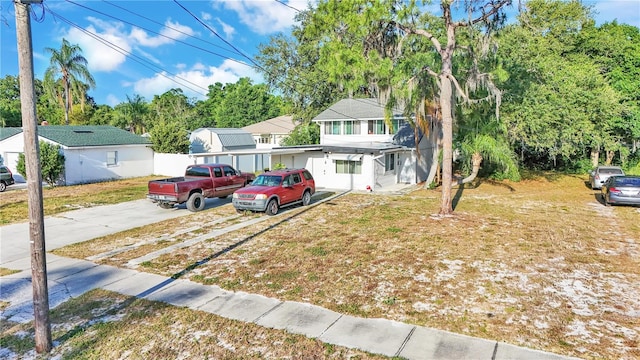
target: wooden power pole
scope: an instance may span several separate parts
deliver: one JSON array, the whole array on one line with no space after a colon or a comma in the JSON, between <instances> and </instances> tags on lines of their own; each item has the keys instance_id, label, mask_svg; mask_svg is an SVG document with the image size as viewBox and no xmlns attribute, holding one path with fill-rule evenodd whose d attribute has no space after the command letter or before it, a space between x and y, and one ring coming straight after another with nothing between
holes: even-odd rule
<instances>
[{"instance_id":1,"label":"wooden power pole","mask_svg":"<svg viewBox=\"0 0 640 360\"><path fill-rule=\"evenodd\" d=\"M27 181L30 242L34 313L35 345L37 353L50 352L52 345L49 315L49 307L44 228L42 178L39 157L39 146L37 130L37 125L31 28L29 9L30 4L43 2L40 0L14 0L16 23L21 107L24 138L24 149L27 177Z\"/></svg>"}]
</instances>

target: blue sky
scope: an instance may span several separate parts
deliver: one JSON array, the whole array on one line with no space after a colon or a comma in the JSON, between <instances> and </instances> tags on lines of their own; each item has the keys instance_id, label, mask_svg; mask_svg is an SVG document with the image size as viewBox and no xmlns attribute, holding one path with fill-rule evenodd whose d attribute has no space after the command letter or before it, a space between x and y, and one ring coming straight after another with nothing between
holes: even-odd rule
<instances>
[{"instance_id":1,"label":"blue sky","mask_svg":"<svg viewBox=\"0 0 640 360\"><path fill-rule=\"evenodd\" d=\"M92 0L44 0L43 6L33 5L31 19L35 77L42 79L50 57L45 48L59 49L63 38L80 46L97 86L88 93L100 104L115 105L138 93L148 101L172 88L182 88L187 96L202 99L206 97L208 85L216 83L235 83L240 77L249 77L256 83L263 81L252 66L250 58L257 54L259 44L266 44L270 35L282 32L288 33L294 23L295 9L305 9L308 0L166 0L154 1ZM14 8L12 0L0 0L0 38L1 42L0 77L18 74ZM583 4L595 6L597 24L614 20L640 27L640 0L583 0Z\"/></svg>"}]
</instances>

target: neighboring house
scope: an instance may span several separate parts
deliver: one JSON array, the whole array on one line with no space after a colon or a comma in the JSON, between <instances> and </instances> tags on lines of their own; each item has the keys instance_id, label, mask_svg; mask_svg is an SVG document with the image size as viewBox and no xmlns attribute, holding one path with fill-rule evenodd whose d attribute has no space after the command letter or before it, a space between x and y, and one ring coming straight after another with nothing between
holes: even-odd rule
<instances>
[{"instance_id":1,"label":"neighboring house","mask_svg":"<svg viewBox=\"0 0 640 360\"><path fill-rule=\"evenodd\" d=\"M321 113L312 120L320 125L320 145L274 148L271 154L271 164L282 164L287 167L305 167L311 171L319 187L342 189L373 190L389 187L398 183L415 184L426 180L432 156L426 137L411 127L400 109L394 109L390 123L392 128L386 125L384 107L375 99L342 99Z\"/></svg>"},{"instance_id":2,"label":"neighboring house","mask_svg":"<svg viewBox=\"0 0 640 360\"><path fill-rule=\"evenodd\" d=\"M61 146L61 150L65 157L65 172L61 183L68 185L87 183L151 175L154 169L153 154L150 141L145 138L112 126L38 126L38 139L44 141ZM21 128L0 128L0 150L7 166L15 173L19 154L24 152L24 136Z\"/></svg>"},{"instance_id":3,"label":"neighboring house","mask_svg":"<svg viewBox=\"0 0 640 360\"><path fill-rule=\"evenodd\" d=\"M200 128L193 131L190 135L190 153L198 154L201 153L217 153L231 151L250 149L256 149L256 145L250 133L242 129L230 128Z\"/></svg>"},{"instance_id":4,"label":"neighboring house","mask_svg":"<svg viewBox=\"0 0 640 360\"><path fill-rule=\"evenodd\" d=\"M281 116L243 127L242 129L250 133L254 140L257 149L267 149L280 146L281 141L293 131L296 125L293 121L292 116L288 116Z\"/></svg>"}]
</instances>

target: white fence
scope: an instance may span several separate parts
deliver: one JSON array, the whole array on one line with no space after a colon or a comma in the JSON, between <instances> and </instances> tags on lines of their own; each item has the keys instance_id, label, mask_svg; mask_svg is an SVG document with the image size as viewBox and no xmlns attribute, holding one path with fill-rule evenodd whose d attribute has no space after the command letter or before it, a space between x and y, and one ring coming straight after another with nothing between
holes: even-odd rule
<instances>
[{"instance_id":1,"label":"white fence","mask_svg":"<svg viewBox=\"0 0 640 360\"><path fill-rule=\"evenodd\" d=\"M228 164L241 171L248 172L261 172L265 168L270 168L270 155L265 153L249 154L176 154L154 153L154 175L160 175L173 177L178 176L183 176L186 167L193 164L214 163L223 163Z\"/></svg>"}]
</instances>

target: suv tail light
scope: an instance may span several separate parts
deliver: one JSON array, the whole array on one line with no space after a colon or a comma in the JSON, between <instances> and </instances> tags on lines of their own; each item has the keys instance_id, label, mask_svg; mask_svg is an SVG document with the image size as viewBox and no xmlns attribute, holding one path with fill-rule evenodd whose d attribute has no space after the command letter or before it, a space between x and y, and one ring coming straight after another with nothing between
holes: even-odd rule
<instances>
[{"instance_id":1,"label":"suv tail light","mask_svg":"<svg viewBox=\"0 0 640 360\"><path fill-rule=\"evenodd\" d=\"M609 189L609 192L612 193L620 194L622 191L617 189L614 187L613 187Z\"/></svg>"}]
</instances>

